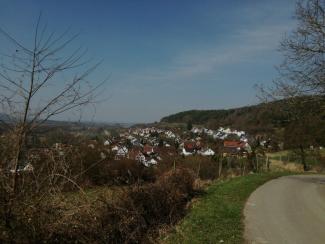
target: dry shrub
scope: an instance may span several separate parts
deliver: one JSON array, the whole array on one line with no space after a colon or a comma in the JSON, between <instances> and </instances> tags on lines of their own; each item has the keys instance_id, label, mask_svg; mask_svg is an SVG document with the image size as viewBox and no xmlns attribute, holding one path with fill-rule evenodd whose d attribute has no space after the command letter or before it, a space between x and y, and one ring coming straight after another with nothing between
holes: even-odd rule
<instances>
[{"instance_id":1,"label":"dry shrub","mask_svg":"<svg viewBox=\"0 0 325 244\"><path fill-rule=\"evenodd\" d=\"M156 182L142 186L133 186L121 196L119 201L113 204L109 202L105 202L103 221L104 225L109 237L109 242L116 243L129 243L148 242L150 236L155 236L158 229L161 226L173 224L185 215L186 205L194 193L194 173L186 169L177 169L166 173L159 178Z\"/></svg>"},{"instance_id":2,"label":"dry shrub","mask_svg":"<svg viewBox=\"0 0 325 244\"><path fill-rule=\"evenodd\" d=\"M193 171L197 177L203 180L213 180L218 178L219 167L219 163L217 161L210 157L206 157L198 155L193 155L195 156L182 157L168 158L158 165L158 168L159 174L163 174L163 172L165 172L173 168L173 167L180 168L185 168Z\"/></svg>"},{"instance_id":3,"label":"dry shrub","mask_svg":"<svg viewBox=\"0 0 325 244\"><path fill-rule=\"evenodd\" d=\"M323 157L320 157L320 163L322 166L324 170L325 168L325 156L321 156Z\"/></svg>"},{"instance_id":4,"label":"dry shrub","mask_svg":"<svg viewBox=\"0 0 325 244\"><path fill-rule=\"evenodd\" d=\"M78 158L72 158L69 162L74 168L76 172L80 171L83 173L79 175L77 180L79 184L84 186L119 185L128 185L133 184L140 181L149 182L153 182L156 178L156 176L152 169L144 167L142 164L136 161L125 158L120 160L114 160L111 155L105 155L108 157L104 159L100 158L100 154L106 151L99 148L90 148L87 146L82 145L79 147L75 147L76 153L74 153L80 157Z\"/></svg>"},{"instance_id":5,"label":"dry shrub","mask_svg":"<svg viewBox=\"0 0 325 244\"><path fill-rule=\"evenodd\" d=\"M140 182L151 182L155 181L156 177L153 168L146 168L140 163L134 160L125 159L121 160L103 160L84 173L82 183L83 186L87 181L91 183L89 184L95 186L110 185L129 185Z\"/></svg>"},{"instance_id":6,"label":"dry shrub","mask_svg":"<svg viewBox=\"0 0 325 244\"><path fill-rule=\"evenodd\" d=\"M129 187L115 198L103 194L99 197L90 201L89 197L79 194L79 198L73 198L71 194L78 194L74 193L57 194L51 198L38 199L39 201L35 203L35 199L30 199L30 204L25 200L26 205L15 208L15 212L13 213L15 228L15 235L8 234L5 229L0 228L2 232L0 236L0 241L4 243L8 242L15 243L115 243L138 243L149 242L151 237L156 235L157 231L161 226L173 224L184 216L188 202L194 194L193 184L195 179L193 172L186 169L177 169L166 173L159 177L155 183L150 183L143 185L138 185Z\"/></svg>"},{"instance_id":7,"label":"dry shrub","mask_svg":"<svg viewBox=\"0 0 325 244\"><path fill-rule=\"evenodd\" d=\"M105 164L101 170L107 179L106 183L114 185L123 185L127 184L128 185L140 182L151 182L155 181L156 177L155 173L153 168L149 168L145 167L140 163L134 160L124 159L122 160L105 162Z\"/></svg>"},{"instance_id":8,"label":"dry shrub","mask_svg":"<svg viewBox=\"0 0 325 244\"><path fill-rule=\"evenodd\" d=\"M80 199L76 203L65 195L58 195L51 199L44 199L44 201L37 203L33 202L30 206L15 207L15 211L12 215L12 220L14 232L12 232L4 226L0 226L0 243L109 243L108 238L109 230L105 229L103 225L102 217L104 213L102 205L98 200L89 202L87 198Z\"/></svg>"},{"instance_id":9,"label":"dry shrub","mask_svg":"<svg viewBox=\"0 0 325 244\"><path fill-rule=\"evenodd\" d=\"M194 170L199 178L203 180L213 180L217 178L218 178L219 166L218 162L214 161L213 159L209 157L205 157L197 155L192 157L187 157L185 162L184 163L185 166Z\"/></svg>"},{"instance_id":10,"label":"dry shrub","mask_svg":"<svg viewBox=\"0 0 325 244\"><path fill-rule=\"evenodd\" d=\"M319 156L318 160L318 164L314 165L313 164L313 169L317 172L325 172L325 156Z\"/></svg>"}]
</instances>

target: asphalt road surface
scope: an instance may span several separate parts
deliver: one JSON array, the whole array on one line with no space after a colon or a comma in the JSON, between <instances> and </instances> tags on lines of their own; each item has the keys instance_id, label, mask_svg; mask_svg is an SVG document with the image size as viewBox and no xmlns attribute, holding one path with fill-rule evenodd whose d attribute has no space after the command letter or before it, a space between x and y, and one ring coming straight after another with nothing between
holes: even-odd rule
<instances>
[{"instance_id":1,"label":"asphalt road surface","mask_svg":"<svg viewBox=\"0 0 325 244\"><path fill-rule=\"evenodd\" d=\"M325 244L325 175L301 175L297 176L288 176L279 178L268 182L257 189L249 198L246 204L244 212L245 218L245 238L247 243L262 244Z\"/></svg>"}]
</instances>

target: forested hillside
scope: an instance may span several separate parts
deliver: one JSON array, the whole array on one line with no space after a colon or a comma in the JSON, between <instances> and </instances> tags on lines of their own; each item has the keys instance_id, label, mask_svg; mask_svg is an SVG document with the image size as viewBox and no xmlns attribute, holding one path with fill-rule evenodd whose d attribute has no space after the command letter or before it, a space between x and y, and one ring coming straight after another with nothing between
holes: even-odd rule
<instances>
[{"instance_id":1,"label":"forested hillside","mask_svg":"<svg viewBox=\"0 0 325 244\"><path fill-rule=\"evenodd\" d=\"M256 131L269 131L275 128L281 128L287 121L288 115L286 109L290 104L291 101L283 100L269 103L262 103L257 105L241 107L241 108L214 110L194 110L186 111L167 116L161 119L161 122L174 123L186 123L190 122L194 124L203 125L212 128L220 126L228 126L253 132ZM303 104L307 109L313 107L314 100L307 98L299 98L299 102ZM320 110L324 105L324 100L321 101L322 106L317 105L316 110Z\"/></svg>"}]
</instances>

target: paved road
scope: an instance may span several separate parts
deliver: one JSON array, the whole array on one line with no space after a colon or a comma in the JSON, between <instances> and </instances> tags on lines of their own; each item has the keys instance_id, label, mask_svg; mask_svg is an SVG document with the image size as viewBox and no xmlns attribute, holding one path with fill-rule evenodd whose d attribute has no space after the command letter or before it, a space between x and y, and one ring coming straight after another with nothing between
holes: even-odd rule
<instances>
[{"instance_id":1,"label":"paved road","mask_svg":"<svg viewBox=\"0 0 325 244\"><path fill-rule=\"evenodd\" d=\"M262 244L325 244L325 176L317 175L301 176L291 176L283 177L271 181L258 188L249 198L246 204L244 212L245 218L245 237L247 243Z\"/></svg>"}]
</instances>

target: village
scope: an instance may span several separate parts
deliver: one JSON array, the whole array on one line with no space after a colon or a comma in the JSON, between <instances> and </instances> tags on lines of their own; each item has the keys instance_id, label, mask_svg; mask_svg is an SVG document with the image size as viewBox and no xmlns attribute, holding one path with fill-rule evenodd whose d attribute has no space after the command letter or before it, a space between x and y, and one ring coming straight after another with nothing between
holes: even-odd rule
<instances>
[{"instance_id":1,"label":"village","mask_svg":"<svg viewBox=\"0 0 325 244\"><path fill-rule=\"evenodd\" d=\"M325 0L223 1L147 1L60 1L38 0L15 1L5 0L0 3L0 243L92 243L96 244L119 243L181 243L220 243L241 244L256 243L325 244Z\"/></svg>"},{"instance_id":2,"label":"village","mask_svg":"<svg viewBox=\"0 0 325 244\"><path fill-rule=\"evenodd\" d=\"M194 127L190 130L182 130L178 128L173 130L150 127L140 128L137 127L124 130L116 136L111 136L110 131L104 130L104 141L101 142L94 140L87 146L94 149L99 143L103 144L105 151L101 152L101 158L105 160L107 153L117 161L125 159L133 160L141 163L146 167L152 166L157 164L167 157L180 156L186 157L195 155L199 155L205 157L214 157L217 153L221 154L225 157L229 156L238 157L247 157L252 151L249 141L249 136L243 131L239 131L221 127L216 130Z\"/></svg>"}]
</instances>

